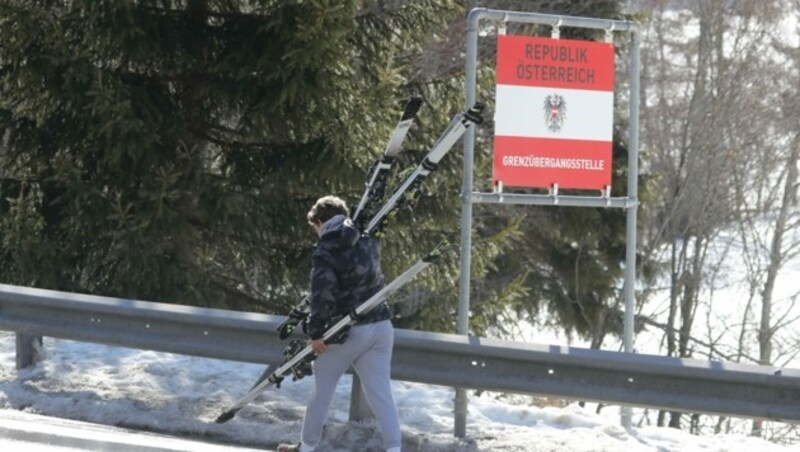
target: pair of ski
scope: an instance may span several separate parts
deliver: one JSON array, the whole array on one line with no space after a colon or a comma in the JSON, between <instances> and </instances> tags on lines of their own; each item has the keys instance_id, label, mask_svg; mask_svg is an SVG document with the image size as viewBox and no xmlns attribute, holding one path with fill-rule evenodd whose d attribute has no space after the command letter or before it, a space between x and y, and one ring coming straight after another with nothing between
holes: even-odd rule
<instances>
[{"instance_id":1,"label":"pair of ski","mask_svg":"<svg viewBox=\"0 0 800 452\"><path fill-rule=\"evenodd\" d=\"M402 148L402 144L422 104L422 99L418 97L411 97L406 104L401 118L394 129L380 159L374 162L368 173L365 190L351 218L362 233L365 229L364 218L369 217L378 202L383 199L389 177L393 164ZM298 325L307 317L309 310L309 299L306 295L290 312L286 320L278 328L279 337L282 341L292 335Z\"/></svg>"},{"instance_id":2,"label":"pair of ski","mask_svg":"<svg viewBox=\"0 0 800 452\"><path fill-rule=\"evenodd\" d=\"M379 304L389 295L398 290L437 259L448 246L448 241L443 241L432 251L396 278L386 285L377 293L357 307L350 315L343 318L328 329L322 337L327 342L332 338L336 337L339 332L355 323L360 316L368 312ZM250 390L248 394L236 401L233 406L223 413L216 419L215 423L223 423L233 418L236 413L256 398L265 390L272 386L278 386L284 377L293 373L293 368L308 361L313 357L311 347L307 345L291 357Z\"/></svg>"},{"instance_id":3,"label":"pair of ski","mask_svg":"<svg viewBox=\"0 0 800 452\"><path fill-rule=\"evenodd\" d=\"M364 235L377 235L382 231L393 212L404 207L412 207L419 197L421 185L427 176L438 167L438 163L463 135L471 125L484 122L481 114L484 108L483 103L478 103L464 112L456 115L425 157L394 191L390 197L376 212L374 211L382 201L392 166L401 149L401 145L412 123L421 104L421 98L413 97L406 105L401 119L395 128L381 158L373 164L368 176L366 188L358 205L352 216L352 220ZM289 337L307 316L309 311L309 299L307 296L292 309L287 318L278 328L279 338L283 340Z\"/></svg>"},{"instance_id":4,"label":"pair of ski","mask_svg":"<svg viewBox=\"0 0 800 452\"><path fill-rule=\"evenodd\" d=\"M403 141L421 104L421 98L412 98L406 105L403 116L393 132L381 158L371 168L365 191L352 217L354 222L364 234L377 234L382 230L391 213L415 200L425 178L438 167L438 163L463 135L472 124L480 124L483 120L481 113L484 107L480 102L466 111L455 116L420 164L410 173L377 212L373 212L383 198L389 173ZM444 241L428 254L370 298L357 307L350 315L341 319L327 330L322 338L327 342L343 330L356 322L359 317L368 312L430 265L441 253L448 242ZM286 375L293 374L295 368L313 360L313 352L310 346L306 345L273 371L268 368L246 395L236 401L233 406L218 416L215 423L223 423L233 418L237 412L256 398L269 387L279 385ZM307 317L310 308L308 296L293 308L287 319L278 328L279 338L284 339L291 335L299 324Z\"/></svg>"}]
</instances>

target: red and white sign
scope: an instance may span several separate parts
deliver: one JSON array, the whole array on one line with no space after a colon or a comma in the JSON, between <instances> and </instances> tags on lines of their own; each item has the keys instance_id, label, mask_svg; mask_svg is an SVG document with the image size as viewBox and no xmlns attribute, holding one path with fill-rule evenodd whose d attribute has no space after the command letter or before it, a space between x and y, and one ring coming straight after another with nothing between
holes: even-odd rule
<instances>
[{"instance_id":1,"label":"red and white sign","mask_svg":"<svg viewBox=\"0 0 800 452\"><path fill-rule=\"evenodd\" d=\"M500 35L498 40L497 85L496 99L493 182L509 186L546 188L558 184L558 188L589 189L602 190L611 185L614 77L614 49L611 43Z\"/></svg>"}]
</instances>

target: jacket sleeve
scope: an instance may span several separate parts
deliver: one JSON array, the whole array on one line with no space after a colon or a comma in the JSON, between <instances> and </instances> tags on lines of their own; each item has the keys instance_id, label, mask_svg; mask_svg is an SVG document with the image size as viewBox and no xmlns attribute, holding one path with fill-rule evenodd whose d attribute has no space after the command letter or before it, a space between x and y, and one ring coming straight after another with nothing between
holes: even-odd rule
<instances>
[{"instance_id":1,"label":"jacket sleeve","mask_svg":"<svg viewBox=\"0 0 800 452\"><path fill-rule=\"evenodd\" d=\"M331 311L335 306L336 301L335 296L335 292L337 285L337 276L331 265L321 256L315 254L312 258L311 283L310 312L307 322L306 333L313 339L317 339L322 338L325 332L325 328L331 317Z\"/></svg>"}]
</instances>

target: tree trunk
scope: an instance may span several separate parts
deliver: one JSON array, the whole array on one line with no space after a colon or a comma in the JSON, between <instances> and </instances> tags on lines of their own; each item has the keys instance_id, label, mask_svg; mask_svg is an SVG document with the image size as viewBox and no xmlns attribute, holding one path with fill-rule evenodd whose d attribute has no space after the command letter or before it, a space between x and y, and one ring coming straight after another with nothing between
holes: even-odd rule
<instances>
[{"instance_id":1,"label":"tree trunk","mask_svg":"<svg viewBox=\"0 0 800 452\"><path fill-rule=\"evenodd\" d=\"M769 260L764 288L762 295L762 306L758 338L759 346L759 365L772 365L772 344L775 331L771 316L774 288L778 273L783 263L783 238L786 231L790 210L795 207L796 199L795 194L798 176L797 166L800 155L800 139L796 139L794 143L787 162L787 170L782 200L776 222L770 250ZM760 437L763 433L763 420L754 420L751 435Z\"/></svg>"}]
</instances>

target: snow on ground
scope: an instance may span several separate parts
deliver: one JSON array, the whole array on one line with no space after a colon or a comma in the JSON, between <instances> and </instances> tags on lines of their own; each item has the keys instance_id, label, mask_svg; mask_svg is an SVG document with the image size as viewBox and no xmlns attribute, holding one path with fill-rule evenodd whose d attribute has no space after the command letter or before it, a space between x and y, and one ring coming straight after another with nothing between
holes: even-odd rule
<instances>
[{"instance_id":1,"label":"snow on ground","mask_svg":"<svg viewBox=\"0 0 800 452\"><path fill-rule=\"evenodd\" d=\"M96 423L269 449L281 442L298 440L305 403L313 380L309 377L296 382L287 381L278 389L270 389L226 424L214 424L213 419L247 391L265 368L259 365L45 338L45 359L33 367L17 372L15 368L15 342L13 333L0 332L0 409L17 410ZM401 417L404 451L413 451L785 451L791 449L754 438L740 435L696 436L672 429L652 427L637 428L627 431L619 425L618 408L609 408L601 415L575 404L563 408L532 406L530 397L513 397L503 400L487 395L470 394L467 439L453 438L452 388L398 382L393 387ZM346 376L338 387L320 451L381 451L381 438L373 421L348 423L350 377Z\"/></svg>"}]
</instances>

